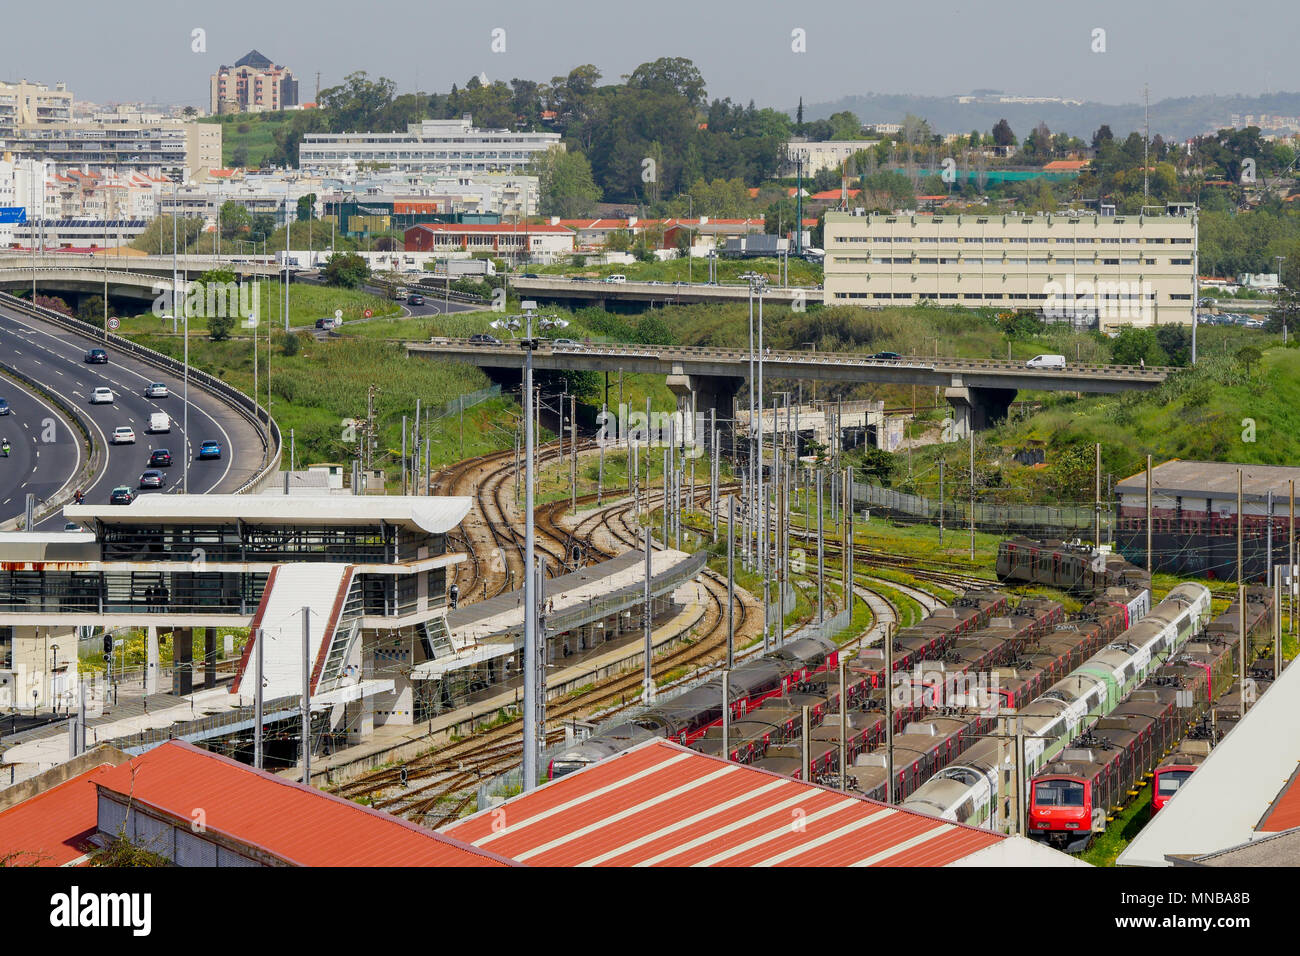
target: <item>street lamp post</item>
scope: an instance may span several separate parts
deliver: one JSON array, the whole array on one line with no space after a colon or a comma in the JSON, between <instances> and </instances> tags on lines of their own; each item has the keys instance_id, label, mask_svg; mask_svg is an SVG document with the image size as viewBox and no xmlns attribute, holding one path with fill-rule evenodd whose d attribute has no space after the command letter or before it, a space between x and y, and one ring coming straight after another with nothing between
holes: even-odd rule
<instances>
[{"instance_id":1,"label":"street lamp post","mask_svg":"<svg viewBox=\"0 0 1300 956\"><path fill-rule=\"evenodd\" d=\"M50 696L52 704L53 713L57 715L57 707L58 697L56 688L57 674L57 661L58 645L55 643L50 645L53 657L53 661L51 670L50 689Z\"/></svg>"},{"instance_id":2,"label":"street lamp post","mask_svg":"<svg viewBox=\"0 0 1300 956\"><path fill-rule=\"evenodd\" d=\"M542 689L538 655L537 598L534 500L535 484L533 407L533 353L538 344L533 335L533 321L536 302L522 302L524 310L524 337L520 343L525 352L523 391L525 432L525 503L524 606L524 709L522 783L524 791L535 789L537 785L540 728L538 720ZM518 329L520 325L518 318L503 318L489 324L496 329ZM539 321L540 328L563 327L569 324L564 320L542 317Z\"/></svg>"}]
</instances>

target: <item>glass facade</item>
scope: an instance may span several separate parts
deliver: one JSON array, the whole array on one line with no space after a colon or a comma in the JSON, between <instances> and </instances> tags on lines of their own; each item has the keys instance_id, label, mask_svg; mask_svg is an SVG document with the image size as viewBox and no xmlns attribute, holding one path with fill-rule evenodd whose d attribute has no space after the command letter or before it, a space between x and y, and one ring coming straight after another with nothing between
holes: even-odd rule
<instances>
[{"instance_id":1,"label":"glass facade","mask_svg":"<svg viewBox=\"0 0 1300 956\"><path fill-rule=\"evenodd\" d=\"M143 561L282 562L321 561L355 564L393 563L418 559L423 548L427 557L438 556L446 552L446 535L414 532L387 525L361 526L299 526L239 524L235 525L139 526L114 523L102 525L100 537L103 561Z\"/></svg>"},{"instance_id":2,"label":"glass facade","mask_svg":"<svg viewBox=\"0 0 1300 956\"><path fill-rule=\"evenodd\" d=\"M252 614L260 600L267 580L267 573L201 572L191 570L168 572L124 570L101 572L44 571L0 571L0 610L15 613L118 613L135 611Z\"/></svg>"}]
</instances>

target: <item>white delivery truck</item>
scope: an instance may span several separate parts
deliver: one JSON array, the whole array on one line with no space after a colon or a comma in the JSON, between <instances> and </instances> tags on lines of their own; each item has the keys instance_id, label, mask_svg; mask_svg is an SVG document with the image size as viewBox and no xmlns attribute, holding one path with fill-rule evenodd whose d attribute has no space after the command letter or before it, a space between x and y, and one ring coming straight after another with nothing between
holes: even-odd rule
<instances>
[{"instance_id":1,"label":"white delivery truck","mask_svg":"<svg viewBox=\"0 0 1300 956\"><path fill-rule=\"evenodd\" d=\"M1026 362L1026 366L1032 368L1066 368L1066 357L1062 355L1045 354L1034 356Z\"/></svg>"},{"instance_id":2,"label":"white delivery truck","mask_svg":"<svg viewBox=\"0 0 1300 956\"><path fill-rule=\"evenodd\" d=\"M171 429L171 421L168 414L161 412L155 412L150 415L148 430L151 433L169 433Z\"/></svg>"}]
</instances>

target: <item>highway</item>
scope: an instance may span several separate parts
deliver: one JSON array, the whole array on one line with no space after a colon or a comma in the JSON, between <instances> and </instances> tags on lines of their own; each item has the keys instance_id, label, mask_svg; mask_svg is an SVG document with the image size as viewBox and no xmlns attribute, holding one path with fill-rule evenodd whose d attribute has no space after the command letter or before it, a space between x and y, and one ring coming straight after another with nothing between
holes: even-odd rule
<instances>
[{"instance_id":1,"label":"highway","mask_svg":"<svg viewBox=\"0 0 1300 956\"><path fill-rule=\"evenodd\" d=\"M103 466L83 490L89 503L106 502L113 488L121 484L136 488L153 448L168 448L175 464L163 470L167 483L160 493L176 493L181 489L184 455L190 455L189 492L232 492L257 471L262 461L262 444L251 421L195 386L189 389L190 435L185 435L181 378L109 347L109 364L84 364L85 351L102 343L4 307L0 307L0 353L6 362L80 412L91 428L92 440L104 450ZM46 466L55 477L60 467L66 477L68 466L57 451L48 465L36 423L25 419L38 409L30 406L0 421L0 428L16 434L20 430L37 435L24 449L26 469L5 468L0 484L0 500L13 499L0 509L0 521L22 511L24 493L35 492L43 499L57 489L40 486ZM173 422L170 434L145 434L151 412L166 412ZM210 439L220 440L223 450L222 459L205 461L194 459L200 442ZM134 428L137 443L114 446L108 442L114 428L124 425ZM90 405L89 398L95 386L109 386L116 396L113 404ZM167 398L145 399L144 388L151 382L163 382L171 393ZM37 525L42 530L58 529L64 521L56 512ZM64 425L57 436L63 441L76 440Z\"/></svg>"},{"instance_id":2,"label":"highway","mask_svg":"<svg viewBox=\"0 0 1300 956\"><path fill-rule=\"evenodd\" d=\"M35 391L5 375L0 375L0 398L7 399L12 414L0 417L0 437L10 441L11 449L8 458L0 458L0 523L24 513L26 494L34 494L38 501L52 497L79 473L84 463L85 453L80 433L60 410Z\"/></svg>"}]
</instances>

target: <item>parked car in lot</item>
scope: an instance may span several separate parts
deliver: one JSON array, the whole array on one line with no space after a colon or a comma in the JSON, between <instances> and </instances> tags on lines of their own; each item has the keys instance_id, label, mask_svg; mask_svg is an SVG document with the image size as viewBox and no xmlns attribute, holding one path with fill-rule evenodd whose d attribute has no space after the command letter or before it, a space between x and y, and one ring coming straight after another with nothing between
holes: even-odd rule
<instances>
[{"instance_id":1,"label":"parked car in lot","mask_svg":"<svg viewBox=\"0 0 1300 956\"><path fill-rule=\"evenodd\" d=\"M114 488L110 495L109 503L113 505L129 505L136 499L137 493L132 489L126 486L119 486Z\"/></svg>"},{"instance_id":2,"label":"parked car in lot","mask_svg":"<svg viewBox=\"0 0 1300 956\"><path fill-rule=\"evenodd\" d=\"M139 479L139 488L156 488L161 489L165 483L165 479L162 472L154 469L151 469L144 472Z\"/></svg>"},{"instance_id":3,"label":"parked car in lot","mask_svg":"<svg viewBox=\"0 0 1300 956\"><path fill-rule=\"evenodd\" d=\"M169 396L169 391L166 385L159 383L151 383L145 389L144 394L146 398L165 398Z\"/></svg>"},{"instance_id":4,"label":"parked car in lot","mask_svg":"<svg viewBox=\"0 0 1300 956\"><path fill-rule=\"evenodd\" d=\"M108 364L108 356L106 350L99 348L92 348L86 352L84 359L85 363L92 364Z\"/></svg>"},{"instance_id":5,"label":"parked car in lot","mask_svg":"<svg viewBox=\"0 0 1300 956\"><path fill-rule=\"evenodd\" d=\"M111 444L125 444L129 443L134 444L137 439L133 430L130 426L120 426L115 428L111 440Z\"/></svg>"},{"instance_id":6,"label":"parked car in lot","mask_svg":"<svg viewBox=\"0 0 1300 956\"><path fill-rule=\"evenodd\" d=\"M105 386L95 387L92 392L90 400L90 404L101 404L105 403L112 404L114 401L114 394L111 388Z\"/></svg>"},{"instance_id":7,"label":"parked car in lot","mask_svg":"<svg viewBox=\"0 0 1300 956\"><path fill-rule=\"evenodd\" d=\"M470 336L469 341L472 344L485 344L490 345L501 344L500 340L494 336L484 333L477 333Z\"/></svg>"},{"instance_id":8,"label":"parked car in lot","mask_svg":"<svg viewBox=\"0 0 1300 956\"><path fill-rule=\"evenodd\" d=\"M172 464L172 457L170 451L164 448L156 449L152 452L148 461L149 468L162 467L170 467Z\"/></svg>"},{"instance_id":9,"label":"parked car in lot","mask_svg":"<svg viewBox=\"0 0 1300 956\"><path fill-rule=\"evenodd\" d=\"M220 442L215 440L205 440L201 445L198 454L199 460L220 459L222 454L222 448Z\"/></svg>"},{"instance_id":10,"label":"parked car in lot","mask_svg":"<svg viewBox=\"0 0 1300 956\"><path fill-rule=\"evenodd\" d=\"M12 411L6 399L0 398L0 416L6 416L11 414Z\"/></svg>"}]
</instances>

